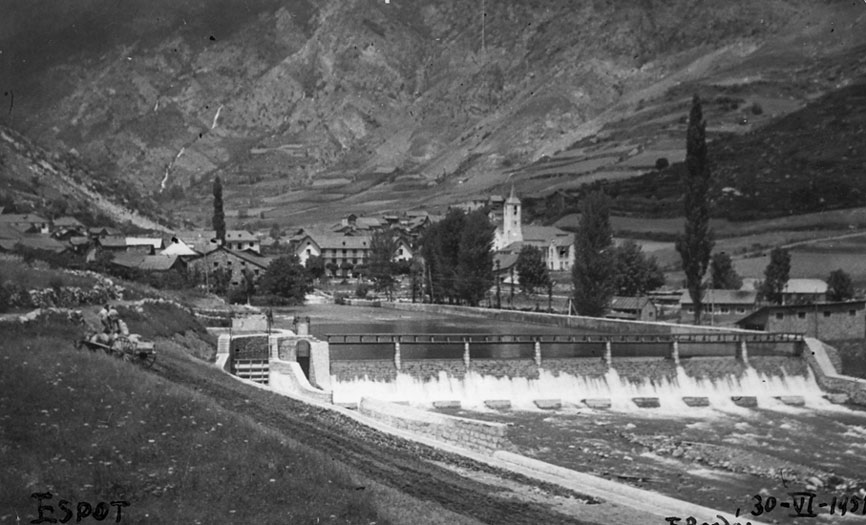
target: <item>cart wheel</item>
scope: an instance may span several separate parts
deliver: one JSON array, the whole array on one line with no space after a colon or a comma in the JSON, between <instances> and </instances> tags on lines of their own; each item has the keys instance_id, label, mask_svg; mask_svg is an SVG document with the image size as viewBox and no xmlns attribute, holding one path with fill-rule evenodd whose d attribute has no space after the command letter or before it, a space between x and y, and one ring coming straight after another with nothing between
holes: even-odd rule
<instances>
[{"instance_id":1,"label":"cart wheel","mask_svg":"<svg viewBox=\"0 0 866 525\"><path fill-rule=\"evenodd\" d=\"M143 367L149 368L152 367L156 360L156 352L139 352L139 358Z\"/></svg>"}]
</instances>

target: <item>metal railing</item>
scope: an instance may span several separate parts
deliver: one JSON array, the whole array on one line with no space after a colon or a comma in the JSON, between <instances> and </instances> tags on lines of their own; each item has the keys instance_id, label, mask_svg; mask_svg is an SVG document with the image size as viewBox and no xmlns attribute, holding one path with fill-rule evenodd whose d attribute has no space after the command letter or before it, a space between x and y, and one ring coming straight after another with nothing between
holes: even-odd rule
<instances>
[{"instance_id":1,"label":"metal railing","mask_svg":"<svg viewBox=\"0 0 866 525\"><path fill-rule=\"evenodd\" d=\"M357 345L374 344L451 344L460 343L483 344L556 343L628 343L632 344L651 343L772 343L794 343L803 341L803 334L795 333L773 333L761 334L727 333L657 334L581 334L571 335L549 334L475 334L453 333L417 334L392 334L374 333L372 334L335 334L326 336L328 343L336 345L345 344Z\"/></svg>"}]
</instances>

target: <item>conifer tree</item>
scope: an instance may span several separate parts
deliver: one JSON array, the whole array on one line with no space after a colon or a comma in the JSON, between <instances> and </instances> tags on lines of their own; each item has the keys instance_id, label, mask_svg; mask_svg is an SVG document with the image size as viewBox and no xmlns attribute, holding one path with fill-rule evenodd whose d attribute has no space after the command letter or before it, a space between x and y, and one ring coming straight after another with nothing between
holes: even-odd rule
<instances>
[{"instance_id":1,"label":"conifer tree","mask_svg":"<svg viewBox=\"0 0 866 525\"><path fill-rule=\"evenodd\" d=\"M783 296L783 291L789 279L791 258L788 250L781 248L774 248L770 254L770 261L765 269L764 275L765 277L759 288L760 295L767 301L777 304L782 304Z\"/></svg>"},{"instance_id":2,"label":"conifer tree","mask_svg":"<svg viewBox=\"0 0 866 525\"><path fill-rule=\"evenodd\" d=\"M703 119L700 99L696 94L693 99L688 125L687 136L686 169L683 182L685 188L684 201L685 223L685 232L676 239L676 248L681 256L683 269L685 273L687 288L694 305L694 323L700 324L703 307L703 294L702 281L708 267L711 253L714 244L709 226L709 210L708 195L710 183L710 172L708 163L705 131L706 123Z\"/></svg>"},{"instance_id":3,"label":"conifer tree","mask_svg":"<svg viewBox=\"0 0 866 525\"><path fill-rule=\"evenodd\" d=\"M214 209L212 221L212 225L215 231L216 238L221 245L225 243L226 228L225 217L223 207L223 201L222 186L220 177L216 176L213 185L213 195L214 199L213 203Z\"/></svg>"}]
</instances>

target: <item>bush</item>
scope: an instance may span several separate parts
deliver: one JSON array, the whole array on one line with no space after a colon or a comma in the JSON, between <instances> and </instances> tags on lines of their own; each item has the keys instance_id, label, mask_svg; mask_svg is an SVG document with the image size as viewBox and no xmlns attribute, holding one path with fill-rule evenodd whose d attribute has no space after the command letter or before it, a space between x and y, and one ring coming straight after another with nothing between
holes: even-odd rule
<instances>
[{"instance_id":1,"label":"bush","mask_svg":"<svg viewBox=\"0 0 866 525\"><path fill-rule=\"evenodd\" d=\"M369 293L370 288L368 284L363 283L359 283L355 291L355 296L362 299L366 299Z\"/></svg>"},{"instance_id":2,"label":"bush","mask_svg":"<svg viewBox=\"0 0 866 525\"><path fill-rule=\"evenodd\" d=\"M662 170L668 167L669 166L669 162L667 158L663 157L656 159L655 166L656 170Z\"/></svg>"},{"instance_id":3,"label":"bush","mask_svg":"<svg viewBox=\"0 0 866 525\"><path fill-rule=\"evenodd\" d=\"M245 289L242 287L233 287L229 289L226 299L230 304L247 304L248 296Z\"/></svg>"},{"instance_id":4,"label":"bush","mask_svg":"<svg viewBox=\"0 0 866 525\"><path fill-rule=\"evenodd\" d=\"M345 305L346 303L346 299L347 297L345 293L336 293L334 296L334 301L336 305Z\"/></svg>"},{"instance_id":5,"label":"bush","mask_svg":"<svg viewBox=\"0 0 866 525\"><path fill-rule=\"evenodd\" d=\"M756 102L755 104L754 102L750 108L752 114L755 115L760 115L764 112L763 111L762 107Z\"/></svg>"}]
</instances>

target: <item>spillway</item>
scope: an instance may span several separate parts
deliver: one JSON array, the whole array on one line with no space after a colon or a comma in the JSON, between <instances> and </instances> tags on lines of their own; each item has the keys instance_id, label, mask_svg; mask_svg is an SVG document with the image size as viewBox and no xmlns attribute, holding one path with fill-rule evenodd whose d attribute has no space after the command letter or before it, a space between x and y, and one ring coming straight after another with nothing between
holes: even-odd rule
<instances>
[{"instance_id":1,"label":"spillway","mask_svg":"<svg viewBox=\"0 0 866 525\"><path fill-rule=\"evenodd\" d=\"M754 398L758 407L784 407L783 398L801 398L806 407L826 407L828 403L810 370L806 370L806 375L781 373L763 373L749 366L741 373L712 378L690 376L682 366L677 366L675 377L664 376L651 379L638 380L623 377L612 367L602 376L588 376L544 370L540 370L536 378L516 377L498 377L469 371L462 377L455 377L443 370L436 377L421 378L398 372L393 380L379 380L366 377L342 380L333 375L334 401L338 403L354 403L365 397L429 407L435 402L459 401L463 408L483 409L486 400L507 400L514 409L535 409L535 400L559 400L563 403L584 406L584 400L610 399L610 409L625 411L638 410L634 398L655 398L662 410L674 412L690 408L684 398L705 398L711 407L734 410L742 406L734 401L738 398Z\"/></svg>"}]
</instances>

